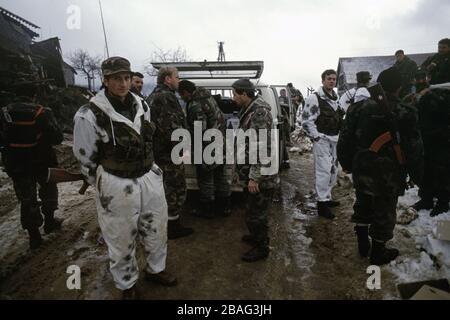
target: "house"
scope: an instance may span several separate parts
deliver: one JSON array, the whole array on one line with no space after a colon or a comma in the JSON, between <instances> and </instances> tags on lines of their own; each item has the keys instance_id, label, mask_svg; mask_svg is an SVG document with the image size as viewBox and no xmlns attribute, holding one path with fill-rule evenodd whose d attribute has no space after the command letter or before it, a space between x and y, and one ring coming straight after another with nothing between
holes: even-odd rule
<instances>
[{"instance_id":1,"label":"house","mask_svg":"<svg viewBox=\"0 0 450 320\"><path fill-rule=\"evenodd\" d=\"M59 39L57 37L53 37L40 42L36 42L31 45L31 50L36 62L40 64L43 68L45 78L54 80L54 84L59 87L66 87L74 84L76 71L63 60L61 48Z\"/></svg>"},{"instance_id":2,"label":"house","mask_svg":"<svg viewBox=\"0 0 450 320\"><path fill-rule=\"evenodd\" d=\"M36 32L40 27L5 9L0 6L0 86L6 88L19 79L38 80L52 79L52 83L59 87L66 87L74 84L76 71L63 60L59 39L57 37L38 42L34 40L40 35Z\"/></svg>"},{"instance_id":3,"label":"house","mask_svg":"<svg viewBox=\"0 0 450 320\"><path fill-rule=\"evenodd\" d=\"M338 92L341 96L347 89L355 88L357 84L356 77L356 73L360 71L369 71L372 75L372 82L375 82L380 73L384 70L394 65L396 61L394 55L390 56L378 56L356 57L345 57L339 59L337 71L338 75L337 84ZM408 57L416 62L419 67L427 58L436 53L423 53L421 54L407 54Z\"/></svg>"}]
</instances>

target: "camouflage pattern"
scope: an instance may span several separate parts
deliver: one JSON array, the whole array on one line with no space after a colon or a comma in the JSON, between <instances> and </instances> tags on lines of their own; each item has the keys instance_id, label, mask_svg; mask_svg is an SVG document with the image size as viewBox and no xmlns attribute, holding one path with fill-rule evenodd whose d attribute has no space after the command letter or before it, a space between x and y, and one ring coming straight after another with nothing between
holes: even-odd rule
<instances>
[{"instance_id":1,"label":"camouflage pattern","mask_svg":"<svg viewBox=\"0 0 450 320\"><path fill-rule=\"evenodd\" d=\"M402 88L400 93L400 97L403 97L411 93L412 84L412 80L414 79L415 74L417 71L418 67L415 61L411 60L409 57L405 56L403 60L400 62L397 61L394 65L394 67L398 69L401 75L402 79Z\"/></svg>"},{"instance_id":2,"label":"camouflage pattern","mask_svg":"<svg viewBox=\"0 0 450 320\"><path fill-rule=\"evenodd\" d=\"M159 165L163 172L163 179L164 187L168 209L169 220L174 220L178 219L180 215L183 211L185 202L186 201L187 191L185 176L185 169L183 164L179 165L168 164Z\"/></svg>"},{"instance_id":3,"label":"camouflage pattern","mask_svg":"<svg viewBox=\"0 0 450 320\"><path fill-rule=\"evenodd\" d=\"M123 178L135 178L140 177L149 171L153 163L153 142L152 138L155 128L154 124L144 119L144 116L141 117L141 130L140 135L132 128L128 125L124 123L113 121L113 126L110 117L94 104L90 103L84 107L91 109L96 118L97 125L107 133L108 137L108 143L97 142L98 154L94 155L95 161L103 166L104 170L116 176ZM129 92L123 104L118 100L112 97L105 91L106 96L111 103L115 111L133 121L137 110L136 101ZM144 110L148 110L146 103L142 101ZM112 127L114 128L114 140L113 138Z\"/></svg>"},{"instance_id":4,"label":"camouflage pattern","mask_svg":"<svg viewBox=\"0 0 450 320\"><path fill-rule=\"evenodd\" d=\"M423 144L418 125L418 118L416 109L412 106L403 104L395 97L388 95L391 111L388 115L376 102L370 99L350 106L338 141L338 159L344 170L353 173L354 186L358 191L372 196L393 195L402 195L406 187L406 175L409 174L413 181L420 185L422 180L423 170ZM406 160L406 166L401 166L390 143L386 144L377 154L368 150L375 139L390 129L390 121L388 117L392 117L397 124L400 137L400 145Z\"/></svg>"},{"instance_id":5,"label":"camouflage pattern","mask_svg":"<svg viewBox=\"0 0 450 320\"><path fill-rule=\"evenodd\" d=\"M171 159L171 150L179 143L171 140L171 133L177 129L186 129L186 117L174 91L167 86L163 84L157 86L147 100L150 107L152 121L155 125L155 132L153 137L154 145L154 157L156 164L164 171L164 184L168 208L169 220L176 220L183 209L186 198L186 186L184 165L174 165Z\"/></svg>"},{"instance_id":6,"label":"camouflage pattern","mask_svg":"<svg viewBox=\"0 0 450 320\"><path fill-rule=\"evenodd\" d=\"M382 241L386 241L392 238L392 234L396 218L396 205L398 196L403 194L406 187L406 175L409 174L413 181L420 185L422 181L423 165L423 144L418 125L418 119L416 109L409 105L401 104L396 97L388 95L388 101L391 112L389 114L374 101L370 99L354 104L349 107L339 139L337 149L339 161L345 171L353 174L353 179L357 198L354 208L354 214L351 220L358 224L371 224L370 234L372 238ZM397 159L391 142L382 147L378 153L373 152L368 149L376 138L392 128L396 124L400 137L400 145L407 163L403 167Z\"/></svg>"},{"instance_id":7,"label":"camouflage pattern","mask_svg":"<svg viewBox=\"0 0 450 320\"><path fill-rule=\"evenodd\" d=\"M156 126L153 138L154 144L154 154L155 162L160 166L166 164L172 163L171 156L171 150L179 143L175 141L171 141L172 132L178 129L186 129L186 118L182 108L176 96L174 91L164 84L162 85L158 85L152 93L147 99L147 103L150 107L151 113L151 120Z\"/></svg>"},{"instance_id":8,"label":"camouflage pattern","mask_svg":"<svg viewBox=\"0 0 450 320\"><path fill-rule=\"evenodd\" d=\"M273 133L272 128L273 123L270 106L259 96L253 100L248 107L242 109L240 113L240 122L239 129L246 131L250 129L255 129L257 133L259 129L267 129L268 144L267 149L268 154L271 154L272 150L271 142L269 138ZM246 139L245 146L245 154L246 164L240 165L239 163L237 166L238 173L241 181L247 184L250 179L256 182L260 185L260 189L272 189L278 187L278 174L272 175L261 175L261 167L265 166L269 168L270 164L264 165L260 163L252 165L248 164L249 154L250 149L248 139Z\"/></svg>"},{"instance_id":9,"label":"camouflage pattern","mask_svg":"<svg viewBox=\"0 0 450 320\"><path fill-rule=\"evenodd\" d=\"M127 59L120 57L112 57L107 59L102 63L101 67L103 76L109 76L117 73L124 72L129 72L131 75L131 68L130 63Z\"/></svg>"},{"instance_id":10,"label":"camouflage pattern","mask_svg":"<svg viewBox=\"0 0 450 320\"><path fill-rule=\"evenodd\" d=\"M198 86L193 93L192 98L187 107L187 125L193 139L194 136L194 121L202 122L202 133L209 129L216 129L220 131L225 139L226 135L226 125L224 115L217 103L208 90ZM215 199L215 196L224 197L229 197L230 193L230 185L231 177L226 176L226 165L214 164L197 165L197 175L200 192L200 200L203 202L209 202ZM203 149L210 143L203 141ZM225 140L220 141L225 148ZM223 155L225 156L225 149Z\"/></svg>"},{"instance_id":11,"label":"camouflage pattern","mask_svg":"<svg viewBox=\"0 0 450 320\"><path fill-rule=\"evenodd\" d=\"M41 209L44 216L53 216L54 211L58 208L58 190L56 184L52 183L47 183L48 173L48 168L58 166L57 158L53 146L60 144L63 140L63 133L56 121L50 108L45 108L43 113L37 118L36 123L42 133L42 136L38 145L32 148L26 148L19 150L13 150L7 147L2 150L2 160L7 174L12 178L16 195L21 204L21 224L24 229L35 229L42 225ZM37 199L37 186L39 183L39 197L42 203L42 208L39 207ZM1 119L0 124L0 133L3 129L2 124L5 119ZM0 145L6 145L7 141L0 140ZM0 117L4 117L2 112Z\"/></svg>"},{"instance_id":12,"label":"camouflage pattern","mask_svg":"<svg viewBox=\"0 0 450 320\"><path fill-rule=\"evenodd\" d=\"M369 232L370 237L379 241L386 242L393 238L393 232L396 222L396 210L398 197L389 195L385 196L372 196L356 191L356 200L353 207L354 211L351 221L358 224L366 225L370 225Z\"/></svg>"},{"instance_id":13,"label":"camouflage pattern","mask_svg":"<svg viewBox=\"0 0 450 320\"><path fill-rule=\"evenodd\" d=\"M424 145L425 154L424 157L424 179L419 191L419 195L422 199L431 200L435 197L447 203L450 199L450 103L450 90L436 89L426 94L418 101L417 106L419 114L419 123Z\"/></svg>"},{"instance_id":14,"label":"camouflage pattern","mask_svg":"<svg viewBox=\"0 0 450 320\"><path fill-rule=\"evenodd\" d=\"M202 133L209 129L216 129L220 131L225 139L226 133L226 127L225 118L217 103L208 90L201 87L197 87L192 96L192 101L190 101L187 107L187 126L191 134L192 139L194 136L194 122L202 122ZM204 169L214 169L212 168L218 165L209 165L203 164ZM203 142L202 141L204 149L210 142ZM222 139L221 143L224 144L226 140Z\"/></svg>"},{"instance_id":15,"label":"camouflage pattern","mask_svg":"<svg viewBox=\"0 0 450 320\"><path fill-rule=\"evenodd\" d=\"M260 192L256 194L247 193L246 210L246 223L251 235L255 238L259 246L267 246L269 241L268 234L268 208L272 201L274 191L278 186L278 175L266 176L261 175L261 168L262 164L252 165L247 164L243 165L238 165L238 172L241 180L247 185L250 179L258 183ZM256 130L261 129L265 129L271 132L272 124L272 118L269 105L259 96L250 103L247 108L241 110L240 117L240 129L245 131L252 128ZM249 159L249 143L246 139L245 151L246 159ZM270 154L271 147L269 139L268 154Z\"/></svg>"},{"instance_id":16,"label":"camouflage pattern","mask_svg":"<svg viewBox=\"0 0 450 320\"><path fill-rule=\"evenodd\" d=\"M431 63L435 63L437 65L429 74L430 78L431 76L430 84L437 84L446 83L450 82L450 54L444 55L440 54L436 54L431 56L425 60L421 67L423 70L427 70L427 68Z\"/></svg>"},{"instance_id":17,"label":"camouflage pattern","mask_svg":"<svg viewBox=\"0 0 450 320\"><path fill-rule=\"evenodd\" d=\"M273 196L273 189L263 189L260 193L254 194L247 193L246 210L246 218L245 218L247 227L251 234L255 239L258 246L266 246L269 244L268 225L268 215L269 207L272 202Z\"/></svg>"}]
</instances>

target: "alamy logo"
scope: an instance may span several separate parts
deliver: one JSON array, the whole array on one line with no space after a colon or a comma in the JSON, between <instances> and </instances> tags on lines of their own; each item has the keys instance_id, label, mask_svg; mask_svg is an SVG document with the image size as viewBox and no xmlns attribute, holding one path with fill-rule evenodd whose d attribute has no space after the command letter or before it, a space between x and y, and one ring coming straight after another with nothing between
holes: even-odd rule
<instances>
[{"instance_id":1,"label":"alamy logo","mask_svg":"<svg viewBox=\"0 0 450 320\"><path fill-rule=\"evenodd\" d=\"M69 30L80 30L81 28L81 9L79 6L75 5L70 5L69 7L68 5L66 12L68 15L68 17L66 21L66 25Z\"/></svg>"},{"instance_id":2,"label":"alamy logo","mask_svg":"<svg viewBox=\"0 0 450 320\"><path fill-rule=\"evenodd\" d=\"M185 129L177 129L172 133L171 140L180 142L172 149L171 156L173 164L205 164L209 165L216 164L261 165L261 175L273 175L278 172L279 154L279 134L278 129L250 129L245 131L241 129L227 129L225 138L222 132L216 129L209 129L202 133L202 122L197 120L194 124L194 134L191 138L191 133ZM246 147L248 147L248 153L246 153ZM193 150L193 157L191 153Z\"/></svg>"},{"instance_id":3,"label":"alamy logo","mask_svg":"<svg viewBox=\"0 0 450 320\"><path fill-rule=\"evenodd\" d=\"M66 281L66 285L69 290L80 290L81 288L81 270L79 266L75 265L71 265L67 268L66 273L70 275Z\"/></svg>"},{"instance_id":4,"label":"alamy logo","mask_svg":"<svg viewBox=\"0 0 450 320\"><path fill-rule=\"evenodd\" d=\"M371 274L371 275L367 280L366 285L369 290L380 290L381 288L381 270L379 266L374 265L367 267L367 274Z\"/></svg>"}]
</instances>

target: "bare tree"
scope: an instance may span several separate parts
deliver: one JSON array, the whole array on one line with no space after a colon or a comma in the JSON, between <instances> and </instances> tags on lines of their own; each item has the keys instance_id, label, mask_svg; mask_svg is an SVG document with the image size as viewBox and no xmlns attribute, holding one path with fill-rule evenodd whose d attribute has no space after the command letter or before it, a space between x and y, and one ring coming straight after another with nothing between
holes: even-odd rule
<instances>
[{"instance_id":1,"label":"bare tree","mask_svg":"<svg viewBox=\"0 0 450 320\"><path fill-rule=\"evenodd\" d=\"M145 71L149 76L154 77L159 73L152 67L151 62L162 62L166 63L173 62L185 62L191 60L187 54L186 49L179 46L175 49L164 50L164 49L155 46L156 50L152 54L150 58L150 63L145 66Z\"/></svg>"},{"instance_id":2,"label":"bare tree","mask_svg":"<svg viewBox=\"0 0 450 320\"><path fill-rule=\"evenodd\" d=\"M68 57L71 63L73 68L83 73L88 81L88 87L90 91L95 89L95 78L101 75L100 70L101 72L101 62L102 58L99 56L92 56L86 51L82 49L78 49L71 53Z\"/></svg>"}]
</instances>

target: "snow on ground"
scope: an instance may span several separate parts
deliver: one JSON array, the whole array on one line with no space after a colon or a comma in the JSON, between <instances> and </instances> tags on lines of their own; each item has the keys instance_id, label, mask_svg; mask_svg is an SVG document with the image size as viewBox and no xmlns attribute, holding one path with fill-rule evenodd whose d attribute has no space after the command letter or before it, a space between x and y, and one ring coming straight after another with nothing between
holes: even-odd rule
<instances>
[{"instance_id":1,"label":"snow on ground","mask_svg":"<svg viewBox=\"0 0 450 320\"><path fill-rule=\"evenodd\" d=\"M443 241L435 239L433 233L436 227L437 221L444 220L450 220L450 212L438 216L433 218L429 216L431 210L422 210L418 212L418 218L413 221L408 225L404 226L397 225L393 246L397 247L401 251L401 256L395 261L390 264L387 268L396 278L398 283L403 283L414 282L445 278L450 279L450 241ZM420 199L417 195L418 188L407 190L405 195L399 198L399 208L406 208L411 206Z\"/></svg>"}]
</instances>

